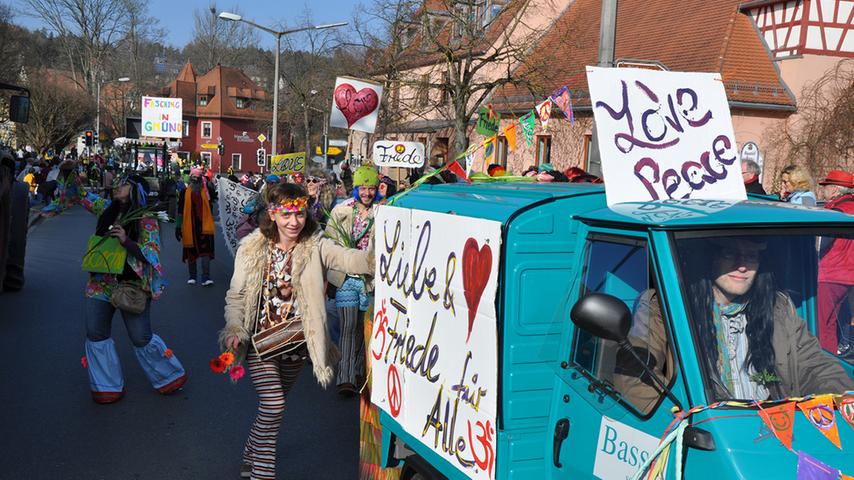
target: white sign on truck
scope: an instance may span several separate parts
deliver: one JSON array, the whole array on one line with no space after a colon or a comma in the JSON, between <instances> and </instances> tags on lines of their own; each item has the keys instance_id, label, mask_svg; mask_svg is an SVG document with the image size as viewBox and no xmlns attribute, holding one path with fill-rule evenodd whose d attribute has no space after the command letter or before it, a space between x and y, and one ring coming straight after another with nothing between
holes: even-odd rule
<instances>
[{"instance_id":1,"label":"white sign on truck","mask_svg":"<svg viewBox=\"0 0 854 480\"><path fill-rule=\"evenodd\" d=\"M619 68L600 68L587 66L587 76L596 124L608 205L634 201L698 198L726 200L746 200L746 192L741 178L740 165L726 93L719 73L666 72L643 69Z\"/></svg>"},{"instance_id":2,"label":"white sign on truck","mask_svg":"<svg viewBox=\"0 0 854 480\"><path fill-rule=\"evenodd\" d=\"M494 221L382 205L376 217L376 283L373 327L370 344L372 367L372 402L392 416L404 429L453 465L470 479L495 479L495 458L497 450L497 429L496 420L498 387L496 295L502 224Z\"/></svg>"}]
</instances>

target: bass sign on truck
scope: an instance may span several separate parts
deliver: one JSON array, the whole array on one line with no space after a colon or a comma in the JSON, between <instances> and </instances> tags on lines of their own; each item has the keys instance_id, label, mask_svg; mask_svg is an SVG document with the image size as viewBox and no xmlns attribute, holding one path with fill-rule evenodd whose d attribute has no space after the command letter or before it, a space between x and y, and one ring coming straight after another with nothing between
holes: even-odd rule
<instances>
[{"instance_id":1,"label":"bass sign on truck","mask_svg":"<svg viewBox=\"0 0 854 480\"><path fill-rule=\"evenodd\" d=\"M848 326L852 315L847 292L832 285L839 276L854 278L854 271L838 256L854 246L854 218L843 213L745 197L726 99L715 74L677 74L625 69L591 72L596 119L607 185L526 183L423 185L379 209L376 218L375 317L371 334L372 402L379 407L383 434L383 466L403 466L402 479L547 479L710 478L788 478L823 471L831 478L854 474L854 366L825 340L828 326ZM654 156L659 179L634 174L637 162ZM656 109L670 118L652 129ZM639 88L639 95L621 91L621 83Z\"/></svg>"}]
</instances>

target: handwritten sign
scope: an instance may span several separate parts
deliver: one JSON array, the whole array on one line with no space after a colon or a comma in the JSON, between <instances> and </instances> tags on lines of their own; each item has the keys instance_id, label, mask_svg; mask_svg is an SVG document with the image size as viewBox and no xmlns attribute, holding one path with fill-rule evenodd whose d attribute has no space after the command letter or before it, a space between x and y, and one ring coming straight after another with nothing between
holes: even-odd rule
<instances>
[{"instance_id":1,"label":"handwritten sign","mask_svg":"<svg viewBox=\"0 0 854 480\"><path fill-rule=\"evenodd\" d=\"M431 448L470 479L495 479L497 444L496 420L498 387L496 297L501 235L500 223L480 219L386 206L381 206L376 217L376 283L374 328L369 342L372 361L372 402L388 413L409 433Z\"/></svg>"},{"instance_id":2,"label":"handwritten sign","mask_svg":"<svg viewBox=\"0 0 854 480\"><path fill-rule=\"evenodd\" d=\"M337 77L333 96L333 100L330 115L330 126L335 127L360 131L372 134L375 130L383 87L377 83L346 77Z\"/></svg>"},{"instance_id":3,"label":"handwritten sign","mask_svg":"<svg viewBox=\"0 0 854 480\"><path fill-rule=\"evenodd\" d=\"M383 167L392 167L415 168L423 166L425 159L425 148L423 143L417 142L406 142L388 141L382 140L374 143L373 150L373 160L375 165Z\"/></svg>"},{"instance_id":4,"label":"handwritten sign","mask_svg":"<svg viewBox=\"0 0 854 480\"><path fill-rule=\"evenodd\" d=\"M484 106L480 106L478 112L478 119L476 125L476 132L482 135L489 137L497 134L500 127L500 123L501 115L488 107Z\"/></svg>"},{"instance_id":5,"label":"handwritten sign","mask_svg":"<svg viewBox=\"0 0 854 480\"><path fill-rule=\"evenodd\" d=\"M740 163L728 105L720 73L704 73L664 72L642 69L610 69L587 66L587 76L598 134L608 205L633 201L699 198L730 200L746 200L746 194L740 173Z\"/></svg>"},{"instance_id":6,"label":"handwritten sign","mask_svg":"<svg viewBox=\"0 0 854 480\"><path fill-rule=\"evenodd\" d=\"M281 175L297 173L305 173L306 156L304 151L290 154L272 156L270 160L270 173L277 175Z\"/></svg>"},{"instance_id":7,"label":"handwritten sign","mask_svg":"<svg viewBox=\"0 0 854 480\"><path fill-rule=\"evenodd\" d=\"M144 96L142 99L142 107L141 122L142 128L141 137L148 137L173 138L182 138L182 133L183 122L182 115L182 98L172 98L150 97Z\"/></svg>"}]
</instances>

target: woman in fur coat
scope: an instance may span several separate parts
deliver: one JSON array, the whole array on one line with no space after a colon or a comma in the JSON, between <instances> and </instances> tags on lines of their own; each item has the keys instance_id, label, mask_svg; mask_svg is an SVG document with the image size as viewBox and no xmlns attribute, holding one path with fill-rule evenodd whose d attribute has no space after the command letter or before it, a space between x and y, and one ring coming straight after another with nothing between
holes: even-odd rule
<instances>
[{"instance_id":1,"label":"woman in fur coat","mask_svg":"<svg viewBox=\"0 0 854 480\"><path fill-rule=\"evenodd\" d=\"M340 357L338 351L329 338L325 305L325 274L328 268L357 275L373 273L373 252L345 248L322 236L316 222L308 213L309 193L299 184L278 184L269 189L267 213L261 215L259 228L241 241L235 260L234 273L226 296L225 327L220 333L220 342L227 349L234 351L249 350L245 361L259 397L259 409L244 449L241 476L256 479L275 479L275 449L286 397L308 357L311 361L314 377L325 388L335 379L334 366ZM252 336L282 322L293 322L297 331L301 328L304 341L285 353L262 360L252 344Z\"/></svg>"}]
</instances>

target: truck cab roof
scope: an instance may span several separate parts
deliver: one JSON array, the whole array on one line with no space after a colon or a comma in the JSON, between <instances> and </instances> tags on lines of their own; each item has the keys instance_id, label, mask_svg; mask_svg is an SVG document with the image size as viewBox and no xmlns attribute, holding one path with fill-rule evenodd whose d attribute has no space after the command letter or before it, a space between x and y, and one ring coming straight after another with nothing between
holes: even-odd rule
<instances>
[{"instance_id":1,"label":"truck cab roof","mask_svg":"<svg viewBox=\"0 0 854 480\"><path fill-rule=\"evenodd\" d=\"M818 207L808 207L770 200L766 196L750 195L747 201L693 199L631 202L607 207L604 185L595 184L507 182L509 183L494 183L422 185L408 193L396 202L397 206L447 213L499 221L506 225L514 216L537 205L550 202L584 198L582 202L572 201L572 211L567 213L576 218L590 223L615 225L633 229L691 229L728 226L747 227L786 225L791 226L807 226L854 223L854 218L843 213Z\"/></svg>"}]
</instances>

